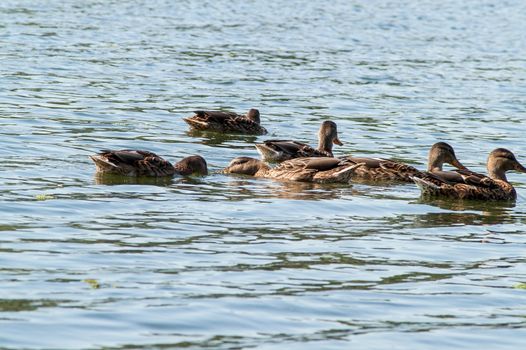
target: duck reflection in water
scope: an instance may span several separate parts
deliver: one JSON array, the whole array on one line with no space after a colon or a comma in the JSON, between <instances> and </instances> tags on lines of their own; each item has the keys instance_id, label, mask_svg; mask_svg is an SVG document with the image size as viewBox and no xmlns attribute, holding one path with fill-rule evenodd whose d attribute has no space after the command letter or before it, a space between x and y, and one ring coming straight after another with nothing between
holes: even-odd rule
<instances>
[{"instance_id":1,"label":"duck reflection in water","mask_svg":"<svg viewBox=\"0 0 526 350\"><path fill-rule=\"evenodd\" d=\"M351 185L345 186L334 184L323 184L303 182L259 180L239 180L235 179L227 183L228 187L232 189L233 196L229 198L232 200L241 200L245 198L275 198L297 200L323 200L338 199L345 195L352 195L353 191Z\"/></svg>"},{"instance_id":2,"label":"duck reflection in water","mask_svg":"<svg viewBox=\"0 0 526 350\"><path fill-rule=\"evenodd\" d=\"M513 209L516 205L515 202L502 201L456 200L441 198L428 198L424 197L412 203L421 205L424 204L434 206L448 211L447 212L429 213L415 216L415 224L418 226L430 227L459 225L466 226L472 225L477 226L484 225L507 224L514 223L518 220L512 216Z\"/></svg>"},{"instance_id":3,"label":"duck reflection in water","mask_svg":"<svg viewBox=\"0 0 526 350\"><path fill-rule=\"evenodd\" d=\"M145 185L164 186L168 186L174 183L175 180L171 177L132 177L120 175L111 174L103 173L95 173L94 180L97 185Z\"/></svg>"},{"instance_id":4,"label":"duck reflection in water","mask_svg":"<svg viewBox=\"0 0 526 350\"><path fill-rule=\"evenodd\" d=\"M257 136L250 135L236 134L224 134L216 132L206 131L192 129L188 131L185 134L193 138L199 138L201 139L199 143L205 145L212 145L210 146L226 144L229 148L237 148L227 143L238 142L249 144L253 144L257 140Z\"/></svg>"}]
</instances>

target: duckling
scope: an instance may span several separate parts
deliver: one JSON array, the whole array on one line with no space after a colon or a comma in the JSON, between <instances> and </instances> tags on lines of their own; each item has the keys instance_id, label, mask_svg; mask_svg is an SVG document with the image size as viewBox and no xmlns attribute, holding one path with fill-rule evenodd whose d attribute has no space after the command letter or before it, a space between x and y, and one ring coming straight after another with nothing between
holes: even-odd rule
<instances>
[{"instance_id":1,"label":"duckling","mask_svg":"<svg viewBox=\"0 0 526 350\"><path fill-rule=\"evenodd\" d=\"M364 164L355 164L348 161L335 158L325 158L315 157L297 158L285 161L274 168L269 167L267 164L260 160L248 157L237 157L231 161L229 165L223 170L224 173L241 174L274 179L296 181L322 183L348 183L350 180L355 169Z\"/></svg>"},{"instance_id":2,"label":"duckling","mask_svg":"<svg viewBox=\"0 0 526 350\"><path fill-rule=\"evenodd\" d=\"M279 162L295 158L306 157L333 157L332 149L333 143L340 146L344 144L339 140L336 123L329 121L324 121L321 125L318 134L318 148L316 149L304 143L291 140L268 140L255 145L263 160L273 162Z\"/></svg>"},{"instance_id":3,"label":"duckling","mask_svg":"<svg viewBox=\"0 0 526 350\"><path fill-rule=\"evenodd\" d=\"M394 181L413 182L412 177L417 176L422 172L411 166L399 162L378 158L373 158L346 156L341 159L345 159L355 164L364 163L364 165L356 169L353 176L355 178L376 181ZM453 147L444 142L438 142L433 145L429 151L427 172L438 173L442 172L443 164L447 163L459 169L468 169L460 163L456 157Z\"/></svg>"},{"instance_id":4,"label":"duckling","mask_svg":"<svg viewBox=\"0 0 526 350\"><path fill-rule=\"evenodd\" d=\"M427 172L412 178L415 183L419 186L423 195L428 196L441 196L459 199L474 199L495 201L498 200L515 200L517 196L516 191L513 186L509 183L506 176L506 172L512 170L526 174L526 168L520 164L512 152L503 148L497 148L488 155L487 166L488 175L479 174L465 169L452 172Z\"/></svg>"},{"instance_id":5,"label":"duckling","mask_svg":"<svg viewBox=\"0 0 526 350\"><path fill-rule=\"evenodd\" d=\"M190 156L183 159L174 165L152 152L140 150L101 150L100 153L90 156L96 166L97 173L106 173L130 176L139 176L158 177L178 175L189 175L193 174L208 175L207 165L205 159L197 155Z\"/></svg>"},{"instance_id":6,"label":"duckling","mask_svg":"<svg viewBox=\"0 0 526 350\"><path fill-rule=\"evenodd\" d=\"M192 128L203 131L213 131L223 133L234 133L258 135L266 134L267 130L260 125L260 112L256 109L250 109L246 115L240 115L232 112L212 111L196 111L194 116L182 119Z\"/></svg>"}]
</instances>

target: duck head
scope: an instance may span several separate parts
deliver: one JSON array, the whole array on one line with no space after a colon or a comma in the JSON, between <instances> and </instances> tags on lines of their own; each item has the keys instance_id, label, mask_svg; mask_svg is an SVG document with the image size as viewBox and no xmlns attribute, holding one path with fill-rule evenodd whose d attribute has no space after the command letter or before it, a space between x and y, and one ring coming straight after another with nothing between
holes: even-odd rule
<instances>
[{"instance_id":1,"label":"duck head","mask_svg":"<svg viewBox=\"0 0 526 350\"><path fill-rule=\"evenodd\" d=\"M223 173L228 173L249 175L253 176L260 171L265 171L269 169L268 165L262 161L254 158L246 157L237 157L232 160L229 164L223 171Z\"/></svg>"},{"instance_id":2,"label":"duck head","mask_svg":"<svg viewBox=\"0 0 526 350\"><path fill-rule=\"evenodd\" d=\"M255 122L258 124L260 124L260 113L258 109L251 109L247 112L246 117L246 118Z\"/></svg>"},{"instance_id":3,"label":"duck head","mask_svg":"<svg viewBox=\"0 0 526 350\"><path fill-rule=\"evenodd\" d=\"M174 167L179 174L184 175L190 175L194 174L199 175L207 175L208 173L207 165L206 160L202 157L198 155L194 155L192 156L186 157L177 163Z\"/></svg>"},{"instance_id":4,"label":"duck head","mask_svg":"<svg viewBox=\"0 0 526 350\"><path fill-rule=\"evenodd\" d=\"M334 144L342 146L343 144L338 137L338 133L336 123L329 121L324 121L321 125L318 134L319 144L317 149L328 152L332 154L332 145Z\"/></svg>"},{"instance_id":5,"label":"duck head","mask_svg":"<svg viewBox=\"0 0 526 350\"><path fill-rule=\"evenodd\" d=\"M453 147L448 144L444 142L439 142L434 144L431 148L429 152L428 159L428 171L442 171L443 164L447 163L457 168L462 170L467 169L464 165L460 163L456 157Z\"/></svg>"},{"instance_id":6,"label":"duck head","mask_svg":"<svg viewBox=\"0 0 526 350\"><path fill-rule=\"evenodd\" d=\"M487 163L487 167L488 173L491 178L500 180L507 181L506 174L507 171L515 170L516 172L526 173L526 169L523 165L519 163L514 154L510 151L506 149L502 148L497 148L490 153L488 157Z\"/></svg>"}]
</instances>

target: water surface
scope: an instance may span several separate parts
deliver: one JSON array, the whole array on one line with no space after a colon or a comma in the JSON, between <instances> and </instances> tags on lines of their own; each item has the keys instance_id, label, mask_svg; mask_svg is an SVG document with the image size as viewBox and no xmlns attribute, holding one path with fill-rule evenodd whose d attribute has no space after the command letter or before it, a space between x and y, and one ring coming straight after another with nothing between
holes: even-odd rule
<instances>
[{"instance_id":1,"label":"water surface","mask_svg":"<svg viewBox=\"0 0 526 350\"><path fill-rule=\"evenodd\" d=\"M518 349L526 339L526 290L519 288L526 280L525 244L526 180L517 173L510 176L520 196L516 202L500 204L421 199L415 185L378 185L320 186L231 177L215 173L207 177L144 181L96 178L89 155L102 148L135 148L151 150L173 161L192 154L202 154L215 172L237 156L257 156L253 143L269 137L299 139L313 143L320 122L329 118L337 122L345 146L336 148L335 153L389 157L424 168L429 146L440 139L453 145L461 162L482 172L487 154L496 147L508 147L525 163L526 6L522 1L330 1L97 1L7 0L0 3L0 349L118 349L122 348L261 349L406 349L483 348ZM208 108L241 111L259 107L270 136L228 136L189 133L182 119L195 109Z\"/></svg>"}]
</instances>

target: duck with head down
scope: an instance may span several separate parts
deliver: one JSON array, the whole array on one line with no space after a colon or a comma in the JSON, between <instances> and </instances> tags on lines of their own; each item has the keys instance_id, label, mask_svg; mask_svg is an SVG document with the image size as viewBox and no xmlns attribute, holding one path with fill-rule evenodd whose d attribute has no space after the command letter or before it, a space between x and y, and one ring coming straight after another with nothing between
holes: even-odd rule
<instances>
[{"instance_id":1,"label":"duck with head down","mask_svg":"<svg viewBox=\"0 0 526 350\"><path fill-rule=\"evenodd\" d=\"M196 111L194 116L182 119L193 129L204 131L211 131L223 133L234 133L243 134L262 135L267 133L266 129L260 125L260 114L258 109L250 109L246 115L240 115L232 112L212 111Z\"/></svg>"},{"instance_id":2,"label":"duck with head down","mask_svg":"<svg viewBox=\"0 0 526 350\"><path fill-rule=\"evenodd\" d=\"M152 152L139 150L103 150L97 154L90 156L96 166L97 173L102 174L112 174L128 176L137 176L158 177L178 175L190 175L194 174L203 175L208 175L207 164L205 159L197 155L187 157L178 162L174 165Z\"/></svg>"},{"instance_id":3,"label":"duck with head down","mask_svg":"<svg viewBox=\"0 0 526 350\"><path fill-rule=\"evenodd\" d=\"M297 158L282 162L277 166L273 168L269 167L266 163L260 160L248 157L239 157L232 160L228 166L223 171L223 173L232 174L239 174L283 180L322 183L349 183L355 169L363 165L351 163L345 160L334 158L313 157Z\"/></svg>"},{"instance_id":4,"label":"duck with head down","mask_svg":"<svg viewBox=\"0 0 526 350\"><path fill-rule=\"evenodd\" d=\"M503 148L497 148L488 155L487 166L488 175L479 174L468 170L459 170L455 172L428 172L421 176L413 178L414 182L418 185L424 196L442 196L451 198L464 199L499 200L515 200L517 195L515 189L508 181L506 175L506 171L514 171L526 173L526 168L520 164L512 152Z\"/></svg>"},{"instance_id":5,"label":"duck with head down","mask_svg":"<svg viewBox=\"0 0 526 350\"><path fill-rule=\"evenodd\" d=\"M378 158L372 158L348 156L341 158L347 160L356 164L364 162L364 166L357 168L353 177L359 179L374 181L394 181L413 182L412 177L419 176L422 172L414 167L398 162L390 160ZM459 169L467 169L458 160L452 147L448 144L444 142L438 142L433 145L429 151L427 168L429 172L442 172L443 164L447 163Z\"/></svg>"},{"instance_id":6,"label":"duck with head down","mask_svg":"<svg viewBox=\"0 0 526 350\"><path fill-rule=\"evenodd\" d=\"M263 160L273 162L279 162L295 158L306 157L333 157L332 149L334 144L339 145L343 145L339 138L336 124L331 121L324 121L321 125L318 134L318 147L314 148L304 143L291 140L268 140L255 145Z\"/></svg>"}]
</instances>

